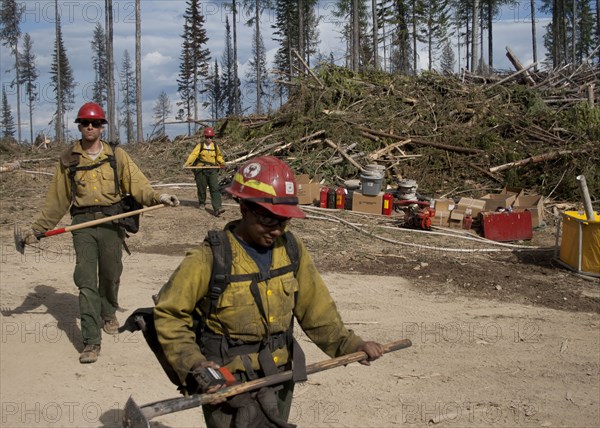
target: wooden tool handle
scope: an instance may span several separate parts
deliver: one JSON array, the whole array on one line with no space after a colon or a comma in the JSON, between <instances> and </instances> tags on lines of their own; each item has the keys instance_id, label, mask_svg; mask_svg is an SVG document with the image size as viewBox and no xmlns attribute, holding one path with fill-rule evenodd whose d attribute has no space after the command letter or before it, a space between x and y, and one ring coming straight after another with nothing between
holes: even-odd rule
<instances>
[{"instance_id":1,"label":"wooden tool handle","mask_svg":"<svg viewBox=\"0 0 600 428\"><path fill-rule=\"evenodd\" d=\"M214 393L210 394L193 395L186 397L160 401L143 406L140 410L148 420L154 417L195 407L212 402L218 398L225 398L261 388L267 386L279 384L292 379L293 371L289 370L280 373L235 385L223 388ZM307 374L312 374L340 366L364 360L368 358L367 354L361 351L307 365L306 370ZM412 345L411 341L407 339L392 342L384 345L384 353L387 353L410 347Z\"/></svg>"},{"instance_id":2,"label":"wooden tool handle","mask_svg":"<svg viewBox=\"0 0 600 428\"><path fill-rule=\"evenodd\" d=\"M48 237L85 228L94 226L127 217L162 208L168 205L163 204L159 204L127 212L82 223L76 225L72 225L61 228L54 229L37 235L35 236L38 240L45 237Z\"/></svg>"}]
</instances>

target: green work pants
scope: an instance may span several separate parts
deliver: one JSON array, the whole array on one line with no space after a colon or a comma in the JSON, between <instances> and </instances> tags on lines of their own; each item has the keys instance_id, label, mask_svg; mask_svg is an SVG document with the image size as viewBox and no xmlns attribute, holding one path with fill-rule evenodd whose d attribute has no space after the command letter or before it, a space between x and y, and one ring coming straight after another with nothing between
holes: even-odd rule
<instances>
[{"instance_id":1,"label":"green work pants","mask_svg":"<svg viewBox=\"0 0 600 428\"><path fill-rule=\"evenodd\" d=\"M118 303L118 291L120 283L120 277L123 269L122 258L123 235L117 223L109 222L98 226L81 229L72 232L76 259L76 264L73 277L75 283L79 290L79 305L83 340L85 344L101 344L101 331L103 320L114 318ZM73 217L73 225L95 219L94 214L83 214Z\"/></svg>"},{"instance_id":2,"label":"green work pants","mask_svg":"<svg viewBox=\"0 0 600 428\"><path fill-rule=\"evenodd\" d=\"M206 200L206 188L209 188L213 210L216 211L221 208L221 198L218 175L219 171L218 168L207 168L209 169L197 170L194 172L197 189L198 200L201 205L205 204Z\"/></svg>"},{"instance_id":3,"label":"green work pants","mask_svg":"<svg viewBox=\"0 0 600 428\"><path fill-rule=\"evenodd\" d=\"M227 428L234 427L234 423L235 411L226 403L215 406L209 405L202 406L205 421L207 428ZM294 381L288 381L280 385L283 387L276 393L277 399L277 404L279 412L279 416L285 421L288 421L291 409L294 386Z\"/></svg>"}]
</instances>

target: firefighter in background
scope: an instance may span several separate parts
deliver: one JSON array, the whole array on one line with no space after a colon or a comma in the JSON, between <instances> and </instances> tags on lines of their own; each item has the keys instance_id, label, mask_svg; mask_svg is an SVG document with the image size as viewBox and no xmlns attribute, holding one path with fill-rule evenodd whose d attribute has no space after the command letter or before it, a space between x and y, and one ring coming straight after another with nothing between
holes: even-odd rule
<instances>
[{"instance_id":1,"label":"firefighter in background","mask_svg":"<svg viewBox=\"0 0 600 428\"><path fill-rule=\"evenodd\" d=\"M176 207L179 203L177 196L155 192L142 172L125 151L102 140L101 135L107 121L100 105L90 102L81 107L75 120L82 137L62 153L47 193L45 204L38 219L32 224L31 229L23 238L28 245L37 242L35 235L53 229L66 213L70 211L73 225L121 213L124 209L122 202L123 195L130 194L142 205L164 204ZM118 334L119 324L116 316L120 279L123 268L122 255L125 233L119 222L115 221L74 231L72 233L76 262L73 278L79 290L79 305L84 348L79 357L80 363L93 363L97 360L101 347L101 329L112 335Z\"/></svg>"},{"instance_id":2,"label":"firefighter in background","mask_svg":"<svg viewBox=\"0 0 600 428\"><path fill-rule=\"evenodd\" d=\"M184 167L197 167L194 172L197 189L198 200L200 209L204 209L206 201L206 187L210 192L211 202L215 217L220 215L225 211L222 207L221 196L219 186L219 170L225 163L220 149L213 139L215 135L214 129L210 127L205 127L203 133L204 141L197 144L185 162Z\"/></svg>"},{"instance_id":3,"label":"firefighter in background","mask_svg":"<svg viewBox=\"0 0 600 428\"><path fill-rule=\"evenodd\" d=\"M221 399L202 407L207 427L242 427L295 426L287 423L291 406L294 382L306 379L304 356L293 336L294 317L309 337L331 358L363 350L369 358L361 363L367 364L383 355L383 346L377 342L365 341L344 326L337 308L310 255L300 239L287 230L291 218L304 218L306 214L299 208L294 174L287 164L271 155L250 160L235 174L232 184L225 190L240 202L241 219L228 223L217 246L208 241L188 254L161 290L154 311L154 320L158 338L167 359L184 386L197 385L199 393L214 392L222 386L210 386L203 375L207 368L226 367L238 380L243 382L291 369L295 378L277 387L263 388L256 394L247 393L228 400ZM225 275L215 274L216 249L229 248L230 264ZM193 320L199 318L203 327L197 339ZM289 240L295 241L295 247L290 245Z\"/></svg>"}]
</instances>

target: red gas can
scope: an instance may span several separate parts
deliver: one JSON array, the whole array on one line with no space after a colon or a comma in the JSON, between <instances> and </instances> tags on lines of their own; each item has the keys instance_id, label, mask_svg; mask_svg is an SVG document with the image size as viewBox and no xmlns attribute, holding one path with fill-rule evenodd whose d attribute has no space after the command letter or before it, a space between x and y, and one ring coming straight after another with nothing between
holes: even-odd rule
<instances>
[{"instance_id":1,"label":"red gas can","mask_svg":"<svg viewBox=\"0 0 600 428\"><path fill-rule=\"evenodd\" d=\"M320 202L319 204L320 208L327 208L328 190L329 190L328 187L324 186L320 188Z\"/></svg>"},{"instance_id":2,"label":"red gas can","mask_svg":"<svg viewBox=\"0 0 600 428\"><path fill-rule=\"evenodd\" d=\"M393 204L393 195L390 193L384 193L383 197L382 212L383 215L390 216L392 212Z\"/></svg>"},{"instance_id":3,"label":"red gas can","mask_svg":"<svg viewBox=\"0 0 600 428\"><path fill-rule=\"evenodd\" d=\"M335 208L338 209L344 209L345 205L346 191L346 189L339 186L336 190L336 197Z\"/></svg>"}]
</instances>

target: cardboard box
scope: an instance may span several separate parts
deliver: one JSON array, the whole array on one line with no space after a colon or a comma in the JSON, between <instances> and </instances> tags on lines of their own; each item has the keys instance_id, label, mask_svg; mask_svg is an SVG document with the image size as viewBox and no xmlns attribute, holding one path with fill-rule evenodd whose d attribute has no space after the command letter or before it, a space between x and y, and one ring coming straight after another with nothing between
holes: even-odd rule
<instances>
[{"instance_id":1,"label":"cardboard box","mask_svg":"<svg viewBox=\"0 0 600 428\"><path fill-rule=\"evenodd\" d=\"M516 199L516 193L502 193L498 194L488 194L481 197L480 199L485 201L485 211L488 211L492 212L497 211L498 208L507 208L512 206Z\"/></svg>"},{"instance_id":2,"label":"cardboard box","mask_svg":"<svg viewBox=\"0 0 600 428\"><path fill-rule=\"evenodd\" d=\"M435 226L448 227L449 225L450 211L438 211L436 208L435 212L435 216L432 220L432 225Z\"/></svg>"},{"instance_id":3,"label":"cardboard box","mask_svg":"<svg viewBox=\"0 0 600 428\"><path fill-rule=\"evenodd\" d=\"M532 220L532 227L539 227L544 218L544 201L542 196L538 195L520 195L516 200L513 205L513 209L522 209L527 210L531 212Z\"/></svg>"},{"instance_id":4,"label":"cardboard box","mask_svg":"<svg viewBox=\"0 0 600 428\"><path fill-rule=\"evenodd\" d=\"M297 194L298 198L300 204L306 205L313 204L320 199L320 192L321 184L319 183L320 179L318 176L312 179L310 178L308 174L301 174L296 177L297 190Z\"/></svg>"},{"instance_id":5,"label":"cardboard box","mask_svg":"<svg viewBox=\"0 0 600 428\"><path fill-rule=\"evenodd\" d=\"M352 199L352 211L356 211L365 213L376 214L382 214L383 202L383 198L384 192L382 191L376 196L364 195L358 191L354 191Z\"/></svg>"},{"instance_id":6,"label":"cardboard box","mask_svg":"<svg viewBox=\"0 0 600 428\"><path fill-rule=\"evenodd\" d=\"M500 192L501 194L514 195L516 199L524 193L524 189L523 188L513 187L504 187L502 191Z\"/></svg>"},{"instance_id":7,"label":"cardboard box","mask_svg":"<svg viewBox=\"0 0 600 428\"><path fill-rule=\"evenodd\" d=\"M485 210L486 201L478 199L466 198L461 198L456 205L455 209L451 212L449 220L449 227L461 229L462 227L462 221L467 208L471 210L471 214L472 218L476 218L480 212Z\"/></svg>"},{"instance_id":8,"label":"cardboard box","mask_svg":"<svg viewBox=\"0 0 600 428\"><path fill-rule=\"evenodd\" d=\"M433 209L434 207L437 213L439 211L444 212L450 212L455 208L455 204L454 200L445 198L440 198L442 199L435 199Z\"/></svg>"}]
</instances>

